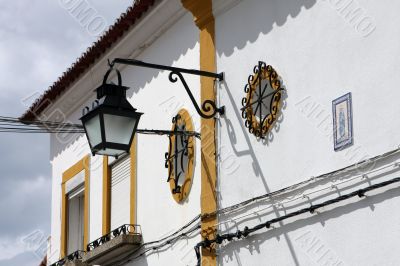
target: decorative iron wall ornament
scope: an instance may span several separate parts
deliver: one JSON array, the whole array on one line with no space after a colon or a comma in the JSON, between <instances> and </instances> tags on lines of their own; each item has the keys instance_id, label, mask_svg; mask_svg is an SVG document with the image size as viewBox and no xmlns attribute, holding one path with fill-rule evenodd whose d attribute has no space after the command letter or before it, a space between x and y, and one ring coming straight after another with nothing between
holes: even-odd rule
<instances>
[{"instance_id":1,"label":"decorative iron wall ornament","mask_svg":"<svg viewBox=\"0 0 400 266\"><path fill-rule=\"evenodd\" d=\"M270 130L277 118L278 113L281 107L282 92L285 88L282 88L280 78L279 76L272 66L260 61L254 68L253 74L248 77L248 82L245 86L244 91L246 95L242 100L242 106L241 110L243 119L245 119L245 125L249 132L259 138L264 139Z\"/></svg>"},{"instance_id":2,"label":"decorative iron wall ornament","mask_svg":"<svg viewBox=\"0 0 400 266\"><path fill-rule=\"evenodd\" d=\"M179 203L186 199L189 194L191 188L194 169L195 141L195 136L188 134L184 134L184 132L193 132L193 124L190 116L186 109L181 109L178 113L172 120L173 125L172 127L172 131L177 133L169 135L169 151L165 155L165 167L168 168L168 177L167 182L169 182L171 191L174 199Z\"/></svg>"}]
</instances>

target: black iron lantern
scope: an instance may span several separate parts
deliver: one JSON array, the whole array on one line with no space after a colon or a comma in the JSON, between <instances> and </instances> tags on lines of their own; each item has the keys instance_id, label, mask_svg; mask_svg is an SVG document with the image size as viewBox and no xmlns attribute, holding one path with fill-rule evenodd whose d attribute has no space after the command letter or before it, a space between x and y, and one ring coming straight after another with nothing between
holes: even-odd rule
<instances>
[{"instance_id":1,"label":"black iron lantern","mask_svg":"<svg viewBox=\"0 0 400 266\"><path fill-rule=\"evenodd\" d=\"M80 119L82 123L93 155L97 154L117 157L125 153L129 153L130 147L133 139L136 132L138 123L142 114L136 111L126 98L126 91L130 88L122 86L121 73L115 68L118 78L118 85L107 83L107 79L113 68L110 68L104 77L102 85L96 89L97 95L97 99L92 105L92 111L87 106L83 111L83 115Z\"/></svg>"}]
</instances>

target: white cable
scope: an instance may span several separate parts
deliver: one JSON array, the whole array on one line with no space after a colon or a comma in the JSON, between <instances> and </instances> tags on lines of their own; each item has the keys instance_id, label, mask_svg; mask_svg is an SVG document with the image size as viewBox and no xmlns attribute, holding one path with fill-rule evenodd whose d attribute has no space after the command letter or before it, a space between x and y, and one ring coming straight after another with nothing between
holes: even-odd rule
<instances>
[{"instance_id":1,"label":"white cable","mask_svg":"<svg viewBox=\"0 0 400 266\"><path fill-rule=\"evenodd\" d=\"M230 207L225 208L220 211L217 212L220 214L224 214L227 212L232 211L236 211L240 210L246 206L250 204L256 203L265 200L270 200L273 198L280 196L281 194L285 194L298 188L298 187L307 185L313 182L319 181L319 179L324 178L335 176L335 175L347 173L356 170L363 162L367 162L369 163L363 167L365 167L382 159L384 159L397 153L400 151L400 147L396 149L388 152L371 159L364 160L362 163L355 164L342 170L338 170L330 173L328 174L323 174L316 177L312 177L307 180L288 187L289 189L275 195L270 196L265 198L257 199L255 200L242 205L237 208L231 210ZM398 165L399 165L399 162L394 163Z\"/></svg>"},{"instance_id":2,"label":"white cable","mask_svg":"<svg viewBox=\"0 0 400 266\"><path fill-rule=\"evenodd\" d=\"M282 200L278 202L270 204L269 206L259 210L246 214L239 216L234 219L230 219L219 223L215 226L220 226L221 224L230 223L228 222L237 223L237 221L250 216L255 215L259 215L264 211L270 209L274 207L279 207L292 202L297 201L297 200L306 198L309 199L309 196L316 193L321 192L325 190L331 190L333 186L337 187L339 185L344 184L369 174L373 173L395 166L395 167L399 167L399 163L398 162L394 162L394 163L375 169L370 171L366 173L360 174L352 178L345 180L344 181L332 184L329 186L303 194L295 198L288 200ZM267 199L272 199L277 196L274 196Z\"/></svg>"}]
</instances>

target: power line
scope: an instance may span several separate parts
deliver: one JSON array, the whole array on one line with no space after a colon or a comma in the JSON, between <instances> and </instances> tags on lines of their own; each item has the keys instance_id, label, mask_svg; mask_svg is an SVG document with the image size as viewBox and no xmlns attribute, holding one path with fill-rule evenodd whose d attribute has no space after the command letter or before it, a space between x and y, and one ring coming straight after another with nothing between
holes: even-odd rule
<instances>
[{"instance_id":1,"label":"power line","mask_svg":"<svg viewBox=\"0 0 400 266\"><path fill-rule=\"evenodd\" d=\"M400 166L398 162L396 162L370 171L369 172L357 175L356 176L346 180L336 183L330 185L307 193L301 194L297 197L293 198L289 200L284 200L273 203L269 205L269 206L257 211L258 212L254 212L247 214L245 214L235 218L234 220L233 219L221 222L216 225L217 226L224 224L231 221L237 221L237 220L256 214L254 213L260 214L260 212L267 210L273 207L277 207L282 206L285 204L293 202L297 200L305 198L313 194L324 191L325 190L330 190L337 187L339 185L341 185L349 182L359 178L364 179L369 175L376 172L389 168L394 167L398 167Z\"/></svg>"},{"instance_id":2,"label":"power line","mask_svg":"<svg viewBox=\"0 0 400 266\"><path fill-rule=\"evenodd\" d=\"M400 152L400 148L398 148L387 152L370 158L354 164L352 164L334 171L329 172L315 177L312 177L306 180L284 188L259 196L241 202L231 206L220 209L211 213L203 214L202 219L232 211L263 199L270 199L285 192L293 191L293 190L311 183L331 177L341 173L345 173L350 172L357 169L361 166L365 167L381 159L383 159L398 153Z\"/></svg>"},{"instance_id":3,"label":"power line","mask_svg":"<svg viewBox=\"0 0 400 266\"><path fill-rule=\"evenodd\" d=\"M151 251L157 250L171 243L188 234L187 232L179 234L183 229L187 228L199 219L204 219L215 215L228 213L244 207L250 204L263 199L271 199L285 192L289 192L300 187L322 179L334 176L340 173L346 173L355 170L361 163L365 167L387 157L391 156L400 152L400 148L399 148L370 158L358 163L352 164L334 171L329 172L306 180L270 193L265 194L239 203L216 211L211 213L207 213L202 215L198 215L187 224L173 234L160 240L149 242L144 244L138 249L132 252L122 259L117 263L125 263L136 259ZM374 172L382 170L392 166L400 166L397 162L388 166L384 166L367 172L361 176L364 176ZM139 252L143 247L151 245L156 243L161 243L160 245L147 248L138 255L130 259L130 257ZM353 180L356 178L360 178L360 174L356 177L339 183L340 184ZM195 231L193 228L189 230L191 232ZM316 193L316 191L308 193L311 194ZM318 205L313 205L318 207L314 210L319 209ZM169 238L173 236L176 236L170 240ZM327 188L320 189L320 191L327 189ZM200 225L197 225L198 229L200 229ZM304 194L300 197L299 198L304 197ZM271 205L267 208L273 207ZM375 185L370 187L377 186ZM276 221L275 223L280 221Z\"/></svg>"},{"instance_id":4,"label":"power line","mask_svg":"<svg viewBox=\"0 0 400 266\"><path fill-rule=\"evenodd\" d=\"M135 251L131 252L123 258L116 262L116 264L121 263L125 263L136 259L144 255L150 251L154 251L159 249L167 245L174 243L179 239L183 237L187 236L196 231L200 229L200 225L199 223L195 224L194 223L200 219L200 215L198 215L182 227L171 234L158 240L144 243L137 249ZM129 258L145 247L148 247L141 253L137 256L133 258ZM193 225L191 228L186 231L182 233L185 229L189 228L192 224ZM157 244L159 245L154 245Z\"/></svg>"},{"instance_id":5,"label":"power line","mask_svg":"<svg viewBox=\"0 0 400 266\"><path fill-rule=\"evenodd\" d=\"M249 227L245 226L243 230L238 230L234 233L228 233L220 235L217 233L215 239L210 240L206 239L198 243L195 247L195 251L197 259L197 266L200 266L201 256L200 251L200 247L205 248L209 248L213 243L221 244L225 241L232 242L235 238L240 239L260 230L264 228L269 229L271 225L285 220L294 217L298 216L305 213L309 213L313 214L317 209L338 203L357 196L361 198L365 196L365 193L399 182L400 182L400 177L397 177L390 180L366 187L338 197L334 199L328 200L318 204L313 205L285 215L268 220L267 222L261 223L253 227Z\"/></svg>"},{"instance_id":6,"label":"power line","mask_svg":"<svg viewBox=\"0 0 400 266\"><path fill-rule=\"evenodd\" d=\"M11 117L4 116L0 116L0 133L48 133L52 134L65 133L76 133L80 134L85 133L83 126L79 124L67 123L48 121L42 121L38 120L26 121ZM178 135L193 136L200 139L200 133L193 131L172 131L168 130L148 129L137 129L136 133L140 134L153 135Z\"/></svg>"}]
</instances>

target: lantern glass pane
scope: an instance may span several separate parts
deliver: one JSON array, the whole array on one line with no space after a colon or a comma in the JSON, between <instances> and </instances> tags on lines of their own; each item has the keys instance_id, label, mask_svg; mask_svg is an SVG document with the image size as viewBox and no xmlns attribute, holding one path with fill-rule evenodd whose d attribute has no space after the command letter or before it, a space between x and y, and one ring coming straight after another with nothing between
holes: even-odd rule
<instances>
[{"instance_id":1,"label":"lantern glass pane","mask_svg":"<svg viewBox=\"0 0 400 266\"><path fill-rule=\"evenodd\" d=\"M99 115L96 115L88 120L87 122L86 120L85 126L88 138L91 145L93 147L101 143L102 142L101 133L100 120Z\"/></svg>"},{"instance_id":2,"label":"lantern glass pane","mask_svg":"<svg viewBox=\"0 0 400 266\"><path fill-rule=\"evenodd\" d=\"M110 143L118 143L126 145L129 145L133 131L136 125L137 119L132 117L119 116L115 115L108 114L104 114L104 118L105 134L106 142Z\"/></svg>"},{"instance_id":3,"label":"lantern glass pane","mask_svg":"<svg viewBox=\"0 0 400 266\"><path fill-rule=\"evenodd\" d=\"M107 149L103 149L96 152L96 154L103 155L111 156L115 157L116 156L120 156L126 153L127 152L115 149L105 148Z\"/></svg>"}]
</instances>

